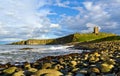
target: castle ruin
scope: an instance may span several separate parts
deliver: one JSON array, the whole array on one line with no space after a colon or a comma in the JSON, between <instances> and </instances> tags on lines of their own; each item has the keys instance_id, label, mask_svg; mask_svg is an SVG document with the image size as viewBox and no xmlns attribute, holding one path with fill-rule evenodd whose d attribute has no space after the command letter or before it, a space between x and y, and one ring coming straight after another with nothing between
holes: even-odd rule
<instances>
[{"instance_id":1,"label":"castle ruin","mask_svg":"<svg viewBox=\"0 0 120 76\"><path fill-rule=\"evenodd\" d=\"M95 25L93 32L93 33L97 35L99 32L99 28L96 26Z\"/></svg>"}]
</instances>

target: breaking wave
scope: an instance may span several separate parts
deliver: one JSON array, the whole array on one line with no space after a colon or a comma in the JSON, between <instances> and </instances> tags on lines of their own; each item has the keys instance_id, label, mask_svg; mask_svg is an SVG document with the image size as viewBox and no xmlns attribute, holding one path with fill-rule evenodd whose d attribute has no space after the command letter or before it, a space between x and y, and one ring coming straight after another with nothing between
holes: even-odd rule
<instances>
[{"instance_id":1,"label":"breaking wave","mask_svg":"<svg viewBox=\"0 0 120 76\"><path fill-rule=\"evenodd\" d=\"M82 51L83 50L68 49L69 47L73 47L71 46L55 45L0 45L0 63L4 64L8 62L26 62L24 61L30 62L34 62L34 61L47 56L54 56L67 54L72 53L81 53ZM29 49L24 49L24 48L28 48Z\"/></svg>"}]
</instances>

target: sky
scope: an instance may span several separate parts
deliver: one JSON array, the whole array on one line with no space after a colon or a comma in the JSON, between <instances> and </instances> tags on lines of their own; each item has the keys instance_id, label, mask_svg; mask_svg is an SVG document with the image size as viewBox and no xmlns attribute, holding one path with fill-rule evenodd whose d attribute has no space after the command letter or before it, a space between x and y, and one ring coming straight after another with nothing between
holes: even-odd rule
<instances>
[{"instance_id":1,"label":"sky","mask_svg":"<svg viewBox=\"0 0 120 76\"><path fill-rule=\"evenodd\" d=\"M34 39L44 39L61 37L66 35L78 32L83 33L88 33L93 31L93 27L96 26L98 26L99 27L101 32L110 32L118 34L120 34L120 0L0 0L0 44L2 44L19 41L21 40Z\"/></svg>"}]
</instances>

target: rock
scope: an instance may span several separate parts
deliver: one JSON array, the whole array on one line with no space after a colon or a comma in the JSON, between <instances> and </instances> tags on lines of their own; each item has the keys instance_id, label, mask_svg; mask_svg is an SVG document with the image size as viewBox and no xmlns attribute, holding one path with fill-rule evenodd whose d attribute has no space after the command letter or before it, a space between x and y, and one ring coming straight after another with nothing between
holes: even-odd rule
<instances>
[{"instance_id":1,"label":"rock","mask_svg":"<svg viewBox=\"0 0 120 76\"><path fill-rule=\"evenodd\" d=\"M77 63L76 61L72 61L70 62L72 67L74 67L78 64Z\"/></svg>"},{"instance_id":2,"label":"rock","mask_svg":"<svg viewBox=\"0 0 120 76\"><path fill-rule=\"evenodd\" d=\"M58 64L54 66L54 69L59 70L64 68L62 65Z\"/></svg>"},{"instance_id":3,"label":"rock","mask_svg":"<svg viewBox=\"0 0 120 76\"><path fill-rule=\"evenodd\" d=\"M42 65L42 69L52 68L50 67L52 67L52 64L50 63L46 63Z\"/></svg>"},{"instance_id":4,"label":"rock","mask_svg":"<svg viewBox=\"0 0 120 76\"><path fill-rule=\"evenodd\" d=\"M58 75L49 73L47 74L44 75L46 76L60 76L62 75Z\"/></svg>"},{"instance_id":5,"label":"rock","mask_svg":"<svg viewBox=\"0 0 120 76\"><path fill-rule=\"evenodd\" d=\"M28 48L22 48L19 50L30 50L34 48L32 48L26 47Z\"/></svg>"},{"instance_id":6,"label":"rock","mask_svg":"<svg viewBox=\"0 0 120 76\"><path fill-rule=\"evenodd\" d=\"M120 76L120 70L116 75L116 76Z\"/></svg>"},{"instance_id":7,"label":"rock","mask_svg":"<svg viewBox=\"0 0 120 76\"><path fill-rule=\"evenodd\" d=\"M94 64L90 65L90 67L97 67L95 66L97 65Z\"/></svg>"},{"instance_id":8,"label":"rock","mask_svg":"<svg viewBox=\"0 0 120 76\"><path fill-rule=\"evenodd\" d=\"M78 73L74 76L86 76L84 74Z\"/></svg>"},{"instance_id":9,"label":"rock","mask_svg":"<svg viewBox=\"0 0 120 76\"><path fill-rule=\"evenodd\" d=\"M75 72L79 70L79 68L76 68L72 69L72 72Z\"/></svg>"},{"instance_id":10,"label":"rock","mask_svg":"<svg viewBox=\"0 0 120 76\"><path fill-rule=\"evenodd\" d=\"M64 76L73 76L73 73L69 72L68 73L68 74Z\"/></svg>"},{"instance_id":11,"label":"rock","mask_svg":"<svg viewBox=\"0 0 120 76\"><path fill-rule=\"evenodd\" d=\"M83 60L87 60L89 56L89 54L85 54L83 58Z\"/></svg>"},{"instance_id":12,"label":"rock","mask_svg":"<svg viewBox=\"0 0 120 76\"><path fill-rule=\"evenodd\" d=\"M86 63L82 63L82 67L83 66L87 67L89 65Z\"/></svg>"},{"instance_id":13,"label":"rock","mask_svg":"<svg viewBox=\"0 0 120 76\"><path fill-rule=\"evenodd\" d=\"M18 67L11 67L2 71L6 74L10 74L14 73L17 68Z\"/></svg>"},{"instance_id":14,"label":"rock","mask_svg":"<svg viewBox=\"0 0 120 76\"><path fill-rule=\"evenodd\" d=\"M59 59L60 64L65 64L64 59L62 58Z\"/></svg>"},{"instance_id":15,"label":"rock","mask_svg":"<svg viewBox=\"0 0 120 76\"><path fill-rule=\"evenodd\" d=\"M25 69L31 68L31 67L30 63L25 63L24 68L25 66Z\"/></svg>"},{"instance_id":16,"label":"rock","mask_svg":"<svg viewBox=\"0 0 120 76\"><path fill-rule=\"evenodd\" d=\"M35 75L38 76L44 75L47 76L59 76L64 75L62 73L54 69L42 69L38 71L37 71Z\"/></svg>"},{"instance_id":17,"label":"rock","mask_svg":"<svg viewBox=\"0 0 120 76\"><path fill-rule=\"evenodd\" d=\"M100 57L100 55L97 51L93 53L94 56L99 57Z\"/></svg>"},{"instance_id":18,"label":"rock","mask_svg":"<svg viewBox=\"0 0 120 76\"><path fill-rule=\"evenodd\" d=\"M82 69L79 71L79 72L83 74L87 74L88 73L88 69L86 68Z\"/></svg>"},{"instance_id":19,"label":"rock","mask_svg":"<svg viewBox=\"0 0 120 76\"><path fill-rule=\"evenodd\" d=\"M104 63L102 63L101 66L101 72L110 72L111 70L111 69L115 66L110 64Z\"/></svg>"},{"instance_id":20,"label":"rock","mask_svg":"<svg viewBox=\"0 0 120 76\"><path fill-rule=\"evenodd\" d=\"M37 71L37 69L33 68L29 68L28 71L33 73Z\"/></svg>"},{"instance_id":21,"label":"rock","mask_svg":"<svg viewBox=\"0 0 120 76\"><path fill-rule=\"evenodd\" d=\"M97 76L96 73L91 73L90 76Z\"/></svg>"},{"instance_id":22,"label":"rock","mask_svg":"<svg viewBox=\"0 0 120 76\"><path fill-rule=\"evenodd\" d=\"M97 51L91 54L90 55L89 62L90 62L94 63L99 61L100 59L99 60L100 55Z\"/></svg>"},{"instance_id":23,"label":"rock","mask_svg":"<svg viewBox=\"0 0 120 76\"><path fill-rule=\"evenodd\" d=\"M107 75L103 75L106 76L117 76L114 74L105 74Z\"/></svg>"},{"instance_id":24,"label":"rock","mask_svg":"<svg viewBox=\"0 0 120 76\"><path fill-rule=\"evenodd\" d=\"M115 64L115 60L111 59L107 60L107 63L110 64L114 65Z\"/></svg>"},{"instance_id":25,"label":"rock","mask_svg":"<svg viewBox=\"0 0 120 76\"><path fill-rule=\"evenodd\" d=\"M100 60L99 59L99 58L93 55L94 56L90 56L89 62L94 63Z\"/></svg>"},{"instance_id":26,"label":"rock","mask_svg":"<svg viewBox=\"0 0 120 76\"><path fill-rule=\"evenodd\" d=\"M12 76L24 76L24 71L17 71L19 72L15 72Z\"/></svg>"},{"instance_id":27,"label":"rock","mask_svg":"<svg viewBox=\"0 0 120 76\"><path fill-rule=\"evenodd\" d=\"M100 70L97 68L91 68L91 72L96 73L100 73Z\"/></svg>"},{"instance_id":28,"label":"rock","mask_svg":"<svg viewBox=\"0 0 120 76\"><path fill-rule=\"evenodd\" d=\"M1 69L0 72L1 75L3 73Z\"/></svg>"},{"instance_id":29,"label":"rock","mask_svg":"<svg viewBox=\"0 0 120 76\"><path fill-rule=\"evenodd\" d=\"M100 59L104 61L106 61L110 59L108 53L104 51L101 51L101 54Z\"/></svg>"}]
</instances>

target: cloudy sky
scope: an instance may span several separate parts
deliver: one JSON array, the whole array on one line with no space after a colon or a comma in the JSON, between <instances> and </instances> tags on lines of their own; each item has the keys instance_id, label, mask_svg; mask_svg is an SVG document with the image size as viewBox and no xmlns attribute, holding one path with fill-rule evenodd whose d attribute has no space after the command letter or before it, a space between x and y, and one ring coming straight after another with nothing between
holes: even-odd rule
<instances>
[{"instance_id":1,"label":"cloudy sky","mask_svg":"<svg viewBox=\"0 0 120 76\"><path fill-rule=\"evenodd\" d=\"M102 32L110 32L118 34L120 34L120 0L0 0L0 44L17 41L22 40L37 38L37 39L50 38L54 38L59 37L73 33L78 32L84 33L88 32L92 32L92 28L97 25L98 26L100 27Z\"/></svg>"}]
</instances>

